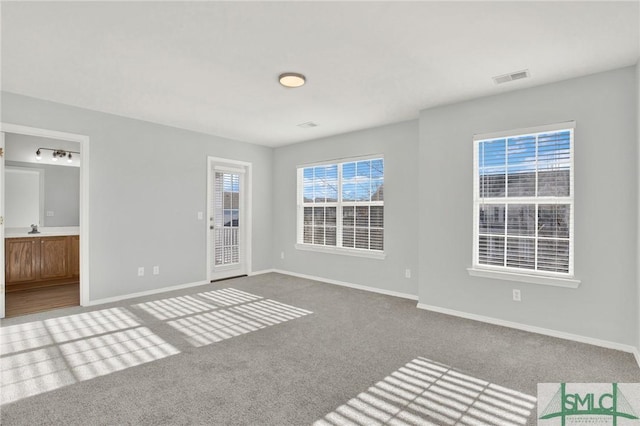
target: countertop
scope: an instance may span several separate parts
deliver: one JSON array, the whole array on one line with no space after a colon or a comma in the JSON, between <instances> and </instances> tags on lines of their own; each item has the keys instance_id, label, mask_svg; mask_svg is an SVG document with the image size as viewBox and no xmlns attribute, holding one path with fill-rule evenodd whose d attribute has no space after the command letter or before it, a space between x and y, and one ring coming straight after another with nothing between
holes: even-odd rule
<instances>
[{"instance_id":1,"label":"countertop","mask_svg":"<svg viewBox=\"0 0 640 426\"><path fill-rule=\"evenodd\" d=\"M30 228L5 228L5 238L21 238L36 237L59 236L68 236L79 235L79 226L73 226L71 227L44 227L37 229L41 232L37 234L31 234L27 233L32 229Z\"/></svg>"}]
</instances>

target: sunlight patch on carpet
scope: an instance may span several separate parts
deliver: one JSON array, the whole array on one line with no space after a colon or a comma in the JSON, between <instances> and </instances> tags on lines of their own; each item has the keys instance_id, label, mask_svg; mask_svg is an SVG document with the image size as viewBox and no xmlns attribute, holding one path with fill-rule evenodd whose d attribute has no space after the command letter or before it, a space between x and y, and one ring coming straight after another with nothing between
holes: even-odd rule
<instances>
[{"instance_id":1,"label":"sunlight patch on carpet","mask_svg":"<svg viewBox=\"0 0 640 426\"><path fill-rule=\"evenodd\" d=\"M54 390L61 387L108 374L177 354L178 350L141 325L134 315L124 308L112 308L102 310L4 327L0 329L0 357L1 403L5 404L31 396Z\"/></svg>"},{"instance_id":2,"label":"sunlight patch on carpet","mask_svg":"<svg viewBox=\"0 0 640 426\"><path fill-rule=\"evenodd\" d=\"M536 397L503 387L455 370L448 366L421 357L415 359L324 417L314 423L314 426L377 425L394 425L398 426L419 425L487 425L516 426L525 425L534 411L536 404Z\"/></svg>"},{"instance_id":3,"label":"sunlight patch on carpet","mask_svg":"<svg viewBox=\"0 0 640 426\"><path fill-rule=\"evenodd\" d=\"M181 296L141 303L132 306L143 310L160 320L166 320L208 311L221 307L225 307L261 299L262 297L231 288L199 293L195 295Z\"/></svg>"},{"instance_id":4,"label":"sunlight patch on carpet","mask_svg":"<svg viewBox=\"0 0 640 426\"><path fill-rule=\"evenodd\" d=\"M188 342L194 346L199 347L218 342L302 317L313 312L268 299L249 293L231 288L224 289L142 303L133 306L143 310L180 332Z\"/></svg>"},{"instance_id":5,"label":"sunlight patch on carpet","mask_svg":"<svg viewBox=\"0 0 640 426\"><path fill-rule=\"evenodd\" d=\"M225 309L179 319L167 323L185 336L186 340L194 346L199 347L222 341L234 337L245 334L301 317L313 313L309 311L267 299L261 301L249 303Z\"/></svg>"}]
</instances>

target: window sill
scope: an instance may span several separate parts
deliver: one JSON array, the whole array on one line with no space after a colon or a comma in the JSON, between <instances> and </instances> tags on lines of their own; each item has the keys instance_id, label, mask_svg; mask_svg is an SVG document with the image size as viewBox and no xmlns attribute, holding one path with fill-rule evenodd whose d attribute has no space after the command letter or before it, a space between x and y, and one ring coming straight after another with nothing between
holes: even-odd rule
<instances>
[{"instance_id":1,"label":"window sill","mask_svg":"<svg viewBox=\"0 0 640 426\"><path fill-rule=\"evenodd\" d=\"M581 282L582 281L572 278L566 278L541 275L531 275L512 272L475 268L467 268L469 275L478 277L489 278L530 283L568 288L578 288Z\"/></svg>"},{"instance_id":2,"label":"window sill","mask_svg":"<svg viewBox=\"0 0 640 426\"><path fill-rule=\"evenodd\" d=\"M381 260L385 259L386 255L384 252L377 252L365 250L357 249L349 249L333 247L319 246L298 243L294 245L296 249L306 251L312 251L331 254L345 255L350 256L369 258Z\"/></svg>"}]
</instances>

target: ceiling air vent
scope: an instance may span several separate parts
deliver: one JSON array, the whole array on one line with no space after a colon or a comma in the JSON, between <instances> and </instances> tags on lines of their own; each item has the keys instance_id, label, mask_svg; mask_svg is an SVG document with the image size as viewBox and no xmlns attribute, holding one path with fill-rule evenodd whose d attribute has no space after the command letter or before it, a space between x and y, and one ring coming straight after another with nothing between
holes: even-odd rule
<instances>
[{"instance_id":1,"label":"ceiling air vent","mask_svg":"<svg viewBox=\"0 0 640 426\"><path fill-rule=\"evenodd\" d=\"M528 70L521 70L523 71L519 71L503 75L493 77L493 79L496 84L500 84L512 81L521 79L528 78L530 75Z\"/></svg>"},{"instance_id":2,"label":"ceiling air vent","mask_svg":"<svg viewBox=\"0 0 640 426\"><path fill-rule=\"evenodd\" d=\"M305 128L311 128L316 127L319 125L311 121L308 122L302 123L297 125L298 127Z\"/></svg>"}]
</instances>

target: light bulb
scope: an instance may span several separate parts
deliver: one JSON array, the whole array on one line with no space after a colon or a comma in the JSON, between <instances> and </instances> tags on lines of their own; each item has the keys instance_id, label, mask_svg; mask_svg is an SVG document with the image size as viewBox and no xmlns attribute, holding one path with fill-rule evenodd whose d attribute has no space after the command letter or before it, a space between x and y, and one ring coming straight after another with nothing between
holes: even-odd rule
<instances>
[{"instance_id":1,"label":"light bulb","mask_svg":"<svg viewBox=\"0 0 640 426\"><path fill-rule=\"evenodd\" d=\"M68 153L68 157L67 162L70 163L72 162L72 154L70 153Z\"/></svg>"},{"instance_id":2,"label":"light bulb","mask_svg":"<svg viewBox=\"0 0 640 426\"><path fill-rule=\"evenodd\" d=\"M58 160L57 155L57 154L54 150L53 155L52 161L53 159L53 161L57 161Z\"/></svg>"},{"instance_id":3,"label":"light bulb","mask_svg":"<svg viewBox=\"0 0 640 426\"><path fill-rule=\"evenodd\" d=\"M36 160L41 160L42 158L40 149L39 148L36 152Z\"/></svg>"}]
</instances>

